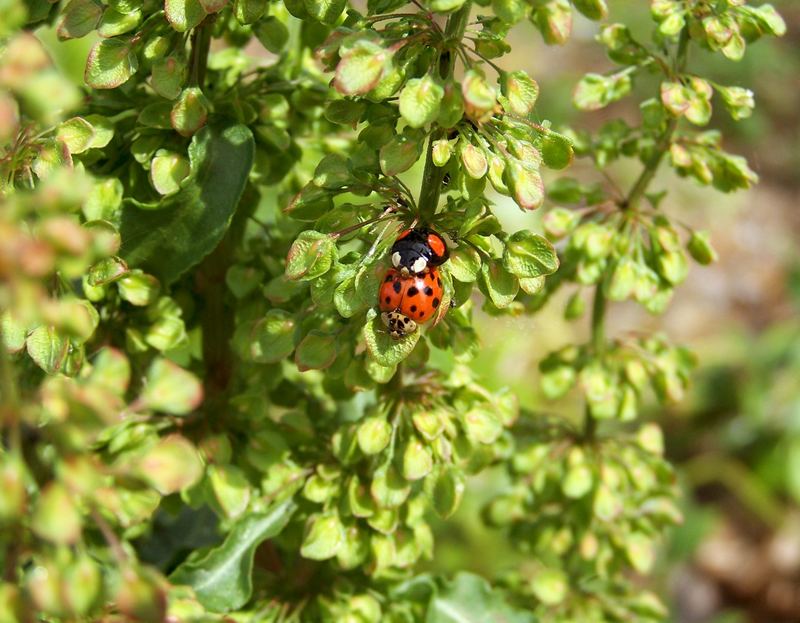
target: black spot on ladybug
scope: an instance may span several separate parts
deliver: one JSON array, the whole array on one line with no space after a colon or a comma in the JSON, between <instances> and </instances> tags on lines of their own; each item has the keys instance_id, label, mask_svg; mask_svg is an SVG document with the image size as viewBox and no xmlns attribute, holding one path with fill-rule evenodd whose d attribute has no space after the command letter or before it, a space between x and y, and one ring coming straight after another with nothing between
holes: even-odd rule
<instances>
[{"instance_id":1,"label":"black spot on ladybug","mask_svg":"<svg viewBox=\"0 0 800 623\"><path fill-rule=\"evenodd\" d=\"M433 289L429 286L425 288L424 292L426 296L431 296L433 293Z\"/></svg>"},{"instance_id":2,"label":"black spot on ladybug","mask_svg":"<svg viewBox=\"0 0 800 623\"><path fill-rule=\"evenodd\" d=\"M421 319L422 318L424 314L424 310L420 310L422 311L419 311L418 315Z\"/></svg>"},{"instance_id":3,"label":"black spot on ladybug","mask_svg":"<svg viewBox=\"0 0 800 623\"><path fill-rule=\"evenodd\" d=\"M419 291L418 290L416 286L411 286L408 290L406 294L407 296L412 297L417 295Z\"/></svg>"},{"instance_id":4,"label":"black spot on ladybug","mask_svg":"<svg viewBox=\"0 0 800 623\"><path fill-rule=\"evenodd\" d=\"M440 300L438 298L434 298L432 302L433 307L437 309L440 304Z\"/></svg>"},{"instance_id":5,"label":"black spot on ladybug","mask_svg":"<svg viewBox=\"0 0 800 623\"><path fill-rule=\"evenodd\" d=\"M402 287L401 282L398 280L393 283L393 289L396 293L400 294Z\"/></svg>"},{"instance_id":6,"label":"black spot on ladybug","mask_svg":"<svg viewBox=\"0 0 800 623\"><path fill-rule=\"evenodd\" d=\"M385 297L385 301L388 305L391 301L391 297L387 296Z\"/></svg>"},{"instance_id":7,"label":"black spot on ladybug","mask_svg":"<svg viewBox=\"0 0 800 623\"><path fill-rule=\"evenodd\" d=\"M441 278L437 277L437 282L438 286L442 287L442 283Z\"/></svg>"},{"instance_id":8,"label":"black spot on ladybug","mask_svg":"<svg viewBox=\"0 0 800 623\"><path fill-rule=\"evenodd\" d=\"M393 277L392 275L387 275L386 279L385 277L385 282L387 282L387 283L392 281Z\"/></svg>"},{"instance_id":9,"label":"black spot on ladybug","mask_svg":"<svg viewBox=\"0 0 800 623\"><path fill-rule=\"evenodd\" d=\"M417 311L417 307L416 305L412 305L410 309L411 309L412 312L416 312Z\"/></svg>"}]
</instances>

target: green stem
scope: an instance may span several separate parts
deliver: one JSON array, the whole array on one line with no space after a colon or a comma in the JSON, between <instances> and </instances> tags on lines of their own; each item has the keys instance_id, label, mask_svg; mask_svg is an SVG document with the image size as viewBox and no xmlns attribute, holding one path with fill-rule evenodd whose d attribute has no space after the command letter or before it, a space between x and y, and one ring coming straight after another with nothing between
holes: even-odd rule
<instances>
[{"instance_id":1,"label":"green stem","mask_svg":"<svg viewBox=\"0 0 800 623\"><path fill-rule=\"evenodd\" d=\"M622 203L624 209L635 210L656 174L659 167L667 151L678 124L678 117L672 117L657 142L654 154L645 164L644 168L631 189L629 193ZM681 34L675 61L675 73L679 75L684 71L687 62L689 38L688 29L684 28Z\"/></svg>"},{"instance_id":2,"label":"green stem","mask_svg":"<svg viewBox=\"0 0 800 623\"><path fill-rule=\"evenodd\" d=\"M204 83L210 46L212 30L212 22L207 18L192 31L191 40L191 73L189 82L191 86L196 86L202 88Z\"/></svg>"},{"instance_id":3,"label":"green stem","mask_svg":"<svg viewBox=\"0 0 800 623\"><path fill-rule=\"evenodd\" d=\"M434 142L447 136L444 128L437 128L432 132L428 142L425 165L419 198L418 211L421 220L428 222L432 220L437 210L445 171L433 163L432 152ZM455 66L455 56L453 48L460 44L468 22L471 6L471 2L467 0L462 7L448 18L445 28L445 51L441 54L439 64L439 75L445 81L452 78Z\"/></svg>"},{"instance_id":4,"label":"green stem","mask_svg":"<svg viewBox=\"0 0 800 623\"><path fill-rule=\"evenodd\" d=\"M627 195L620 204L621 208L627 210L635 210L654 178L668 148L678 124L678 118L671 118L658 140L654 154L645 164L644 168ZM603 358L606 346L605 327L605 319L607 303L603 289L603 284L599 283L595 288L591 325L591 346L595 357L599 359ZM679 76L685 69L688 55L689 33L685 27L681 33L674 63L674 73ZM584 431L587 439L592 439L595 434L597 424L591 413L587 404L585 418Z\"/></svg>"}]
</instances>

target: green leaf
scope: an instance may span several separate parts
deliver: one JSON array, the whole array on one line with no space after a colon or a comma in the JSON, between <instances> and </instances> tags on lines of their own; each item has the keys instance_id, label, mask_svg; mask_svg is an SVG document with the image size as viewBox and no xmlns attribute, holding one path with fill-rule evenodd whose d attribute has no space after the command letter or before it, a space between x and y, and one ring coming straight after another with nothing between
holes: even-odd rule
<instances>
[{"instance_id":1,"label":"green leaf","mask_svg":"<svg viewBox=\"0 0 800 623\"><path fill-rule=\"evenodd\" d=\"M470 283L476 280L481 268L481 259L480 255L472 246L463 245L452 252L449 261L447 265L453 278L464 283Z\"/></svg>"},{"instance_id":2,"label":"green leaf","mask_svg":"<svg viewBox=\"0 0 800 623\"><path fill-rule=\"evenodd\" d=\"M207 99L200 88L194 87L190 87L183 90L174 105L171 112L170 117L172 127L180 134L186 137L190 137L206 124L209 111L209 103Z\"/></svg>"},{"instance_id":3,"label":"green leaf","mask_svg":"<svg viewBox=\"0 0 800 623\"><path fill-rule=\"evenodd\" d=\"M267 9L267 0L234 0L233 12L237 21L241 24L251 24L258 21L264 14Z\"/></svg>"},{"instance_id":4,"label":"green leaf","mask_svg":"<svg viewBox=\"0 0 800 623\"><path fill-rule=\"evenodd\" d=\"M183 84L186 77L186 64L184 60L177 56L173 55L162 59L158 59L153 63L151 71L151 85L157 94L168 99L176 99L181 93Z\"/></svg>"},{"instance_id":5,"label":"green leaf","mask_svg":"<svg viewBox=\"0 0 800 623\"><path fill-rule=\"evenodd\" d=\"M522 209L531 210L539 208L544 203L544 186L540 174L516 160L511 160L506 163L503 178L513 195L514 200Z\"/></svg>"},{"instance_id":6,"label":"green leaf","mask_svg":"<svg viewBox=\"0 0 800 623\"><path fill-rule=\"evenodd\" d=\"M560 603L566 598L568 590L568 581L564 572L558 569L543 569L538 571L531 581L531 588L538 599L547 605L555 605Z\"/></svg>"},{"instance_id":7,"label":"green leaf","mask_svg":"<svg viewBox=\"0 0 800 623\"><path fill-rule=\"evenodd\" d=\"M244 472L235 465L230 464L209 465L207 472L210 484L216 500L224 512L226 517L235 519L242 515L247 508L250 498L250 485Z\"/></svg>"},{"instance_id":8,"label":"green leaf","mask_svg":"<svg viewBox=\"0 0 800 623\"><path fill-rule=\"evenodd\" d=\"M388 330L383 324L380 317L373 309L369 309L367 313L364 335L368 353L375 362L384 367L391 368L410 355L419 339L420 331L418 330L397 340L391 337Z\"/></svg>"},{"instance_id":9,"label":"green leaf","mask_svg":"<svg viewBox=\"0 0 800 623\"><path fill-rule=\"evenodd\" d=\"M703 231L693 231L687 244L687 249L694 260L703 265L711 264L717 260L718 256L710 241L710 233Z\"/></svg>"},{"instance_id":10,"label":"green leaf","mask_svg":"<svg viewBox=\"0 0 800 623\"><path fill-rule=\"evenodd\" d=\"M486 623L490 622L517 623L534 623L536 619L532 614L517 609L508 604L502 593L492 588L487 581L479 576L465 572L458 572L452 581L446 583L444 587L433 595L427 610L425 623Z\"/></svg>"},{"instance_id":11,"label":"green leaf","mask_svg":"<svg viewBox=\"0 0 800 623\"><path fill-rule=\"evenodd\" d=\"M377 454L383 451L388 445L391 438L392 428L390 424L383 418L375 416L364 419L359 425L357 431L357 438L359 446L364 454L369 455Z\"/></svg>"},{"instance_id":12,"label":"green leaf","mask_svg":"<svg viewBox=\"0 0 800 623\"><path fill-rule=\"evenodd\" d=\"M128 273L128 265L120 258L113 256L99 261L91 267L87 275L87 281L92 287L102 286L117 280Z\"/></svg>"},{"instance_id":13,"label":"green leaf","mask_svg":"<svg viewBox=\"0 0 800 623\"><path fill-rule=\"evenodd\" d=\"M168 495L188 488L197 483L203 475L203 467L201 459L195 446L184 437L177 434L172 434L161 439L140 458L135 467L136 473L150 484L163 495Z\"/></svg>"},{"instance_id":14,"label":"green leaf","mask_svg":"<svg viewBox=\"0 0 800 623\"><path fill-rule=\"evenodd\" d=\"M104 13L97 27L97 31L99 35L105 38L115 37L133 30L141 21L141 10L137 9L129 13L122 13L108 6Z\"/></svg>"},{"instance_id":15,"label":"green leaf","mask_svg":"<svg viewBox=\"0 0 800 623\"><path fill-rule=\"evenodd\" d=\"M571 164L574 156L572 143L566 136L550 131L543 137L541 147L541 152L544 164L549 168L559 170L565 168Z\"/></svg>"},{"instance_id":16,"label":"green leaf","mask_svg":"<svg viewBox=\"0 0 800 623\"><path fill-rule=\"evenodd\" d=\"M337 513L329 512L329 513L314 515L309 519L300 552L303 557L314 560L325 560L334 557L345 540L345 530Z\"/></svg>"},{"instance_id":17,"label":"green leaf","mask_svg":"<svg viewBox=\"0 0 800 623\"><path fill-rule=\"evenodd\" d=\"M320 22L330 25L335 25L343 11L347 5L347 0L303 0L306 10L310 16Z\"/></svg>"},{"instance_id":18,"label":"green leaf","mask_svg":"<svg viewBox=\"0 0 800 623\"><path fill-rule=\"evenodd\" d=\"M433 457L431 451L427 445L417 439L411 439L407 445L403 454L402 473L405 479L409 481L419 480L429 474L433 467Z\"/></svg>"},{"instance_id":19,"label":"green leaf","mask_svg":"<svg viewBox=\"0 0 800 623\"><path fill-rule=\"evenodd\" d=\"M570 35L572 28L572 12L568 0L550 0L539 4L538 8L531 14L531 19L541 33L544 39L547 44L564 44Z\"/></svg>"},{"instance_id":20,"label":"green leaf","mask_svg":"<svg viewBox=\"0 0 800 623\"><path fill-rule=\"evenodd\" d=\"M571 0L576 9L588 18L595 21L605 19L608 14L608 8L605 0Z\"/></svg>"},{"instance_id":21,"label":"green leaf","mask_svg":"<svg viewBox=\"0 0 800 623\"><path fill-rule=\"evenodd\" d=\"M287 256L285 274L288 279L306 281L315 279L323 275L330 269L337 257L336 244L332 236L311 230L307 230L300 233L290 248Z\"/></svg>"},{"instance_id":22,"label":"green leaf","mask_svg":"<svg viewBox=\"0 0 800 623\"><path fill-rule=\"evenodd\" d=\"M175 415L185 415L191 412L199 406L203 398L203 388L196 376L167 359L156 358L150 366L146 375L146 383L140 398L145 406L152 409Z\"/></svg>"},{"instance_id":23,"label":"green leaf","mask_svg":"<svg viewBox=\"0 0 800 623\"><path fill-rule=\"evenodd\" d=\"M289 33L285 24L273 16L268 16L258 21L253 27L253 33L266 49L274 54L278 54L282 51L289 39Z\"/></svg>"},{"instance_id":24,"label":"green leaf","mask_svg":"<svg viewBox=\"0 0 800 623\"><path fill-rule=\"evenodd\" d=\"M511 273L522 278L533 278L554 273L559 268L559 260L553 245L544 237L526 230L521 230L511 235L507 241L503 256L503 266Z\"/></svg>"},{"instance_id":25,"label":"green leaf","mask_svg":"<svg viewBox=\"0 0 800 623\"><path fill-rule=\"evenodd\" d=\"M417 131L407 130L402 134L394 136L391 141L380 149L379 156L381 169L386 176L393 176L408 170L420 159L424 145L424 135Z\"/></svg>"},{"instance_id":26,"label":"green leaf","mask_svg":"<svg viewBox=\"0 0 800 623\"><path fill-rule=\"evenodd\" d=\"M313 369L322 370L331 366L335 360L337 352L336 345L336 336L315 330L308 333L298 345L295 354L295 362L298 368L301 372Z\"/></svg>"},{"instance_id":27,"label":"green leaf","mask_svg":"<svg viewBox=\"0 0 800 623\"><path fill-rule=\"evenodd\" d=\"M49 374L56 374L61 370L69 353L69 341L59 335L53 327L41 326L31 332L26 341L27 353L40 368Z\"/></svg>"},{"instance_id":28,"label":"green leaf","mask_svg":"<svg viewBox=\"0 0 800 623\"><path fill-rule=\"evenodd\" d=\"M372 41L360 40L343 56L337 66L334 82L334 87L341 93L345 95L363 95L376 86L385 72L391 58L390 53Z\"/></svg>"},{"instance_id":29,"label":"green leaf","mask_svg":"<svg viewBox=\"0 0 800 623\"><path fill-rule=\"evenodd\" d=\"M279 535L289 521L296 508L295 504L289 499L271 508L267 513L250 514L235 524L221 545L211 550L200 558L190 559L178 566L168 579L175 585L188 585L193 588L197 598L204 607L214 612L226 612L238 609L245 605L252 595L252 576L253 560L256 548L264 541Z\"/></svg>"},{"instance_id":30,"label":"green leaf","mask_svg":"<svg viewBox=\"0 0 800 623\"><path fill-rule=\"evenodd\" d=\"M503 74L501 81L501 91L506 99L504 106L508 111L521 116L527 116L534 108L539 92L538 84L523 70L518 70L512 72Z\"/></svg>"},{"instance_id":31,"label":"green leaf","mask_svg":"<svg viewBox=\"0 0 800 623\"><path fill-rule=\"evenodd\" d=\"M165 0L164 9L167 20L176 31L183 32L190 30L201 23L207 14L198 0Z\"/></svg>"},{"instance_id":32,"label":"green leaf","mask_svg":"<svg viewBox=\"0 0 800 623\"><path fill-rule=\"evenodd\" d=\"M71 0L62 10L60 17L57 23L57 35L60 40L64 40L76 38L80 38L90 33L97 25L103 12L103 5L96 0Z\"/></svg>"},{"instance_id":33,"label":"green leaf","mask_svg":"<svg viewBox=\"0 0 800 623\"><path fill-rule=\"evenodd\" d=\"M93 146L95 132L91 124L85 119L81 117L73 117L60 125L57 130L56 137L66 145L71 154L77 154L85 151Z\"/></svg>"},{"instance_id":34,"label":"green leaf","mask_svg":"<svg viewBox=\"0 0 800 623\"><path fill-rule=\"evenodd\" d=\"M489 298L494 305L499 308L503 308L507 307L512 303L518 292L519 284L517 277L505 269L501 262L494 260L484 261L481 267L481 278L479 282L481 289Z\"/></svg>"},{"instance_id":35,"label":"green leaf","mask_svg":"<svg viewBox=\"0 0 800 623\"><path fill-rule=\"evenodd\" d=\"M23 322L14 314L9 310L4 310L0 316L0 337L8 353L16 353L21 351L24 347L27 334L27 328Z\"/></svg>"},{"instance_id":36,"label":"green leaf","mask_svg":"<svg viewBox=\"0 0 800 623\"><path fill-rule=\"evenodd\" d=\"M459 154L461 162L467 175L473 179L482 179L488 173L488 162L485 153L481 149L462 139L459 143Z\"/></svg>"},{"instance_id":37,"label":"green leaf","mask_svg":"<svg viewBox=\"0 0 800 623\"><path fill-rule=\"evenodd\" d=\"M492 112L496 103L497 98L497 94L494 88L486 80L482 73L475 70L470 69L466 73L462 81L462 94L466 111L471 118L478 120Z\"/></svg>"},{"instance_id":38,"label":"green leaf","mask_svg":"<svg viewBox=\"0 0 800 623\"><path fill-rule=\"evenodd\" d=\"M164 196L171 195L178 192L181 186L181 182L190 175L191 169L189 161L181 155L171 152L162 152L151 160L150 173L150 178L152 186L159 194Z\"/></svg>"},{"instance_id":39,"label":"green leaf","mask_svg":"<svg viewBox=\"0 0 800 623\"><path fill-rule=\"evenodd\" d=\"M252 330L250 344L250 355L255 362L262 363L275 363L288 356L294 349L295 322L293 316L284 310L273 309L266 313L265 317L256 323Z\"/></svg>"},{"instance_id":40,"label":"green leaf","mask_svg":"<svg viewBox=\"0 0 800 623\"><path fill-rule=\"evenodd\" d=\"M573 95L573 101L577 108L588 111L597 110L603 108L609 104L622 98L630 92L632 85L629 73L624 71L609 76L593 73L586 74L579 82Z\"/></svg>"},{"instance_id":41,"label":"green leaf","mask_svg":"<svg viewBox=\"0 0 800 623\"><path fill-rule=\"evenodd\" d=\"M163 207L156 211L147 211L127 204L123 209L120 230L123 242L121 255L130 265L139 267L156 276L165 284L170 284L187 270L199 262L216 247L229 226L245 186L254 155L254 140L249 128L241 125L212 125L204 128L193 137L189 150L192 174L180 191L163 202Z\"/></svg>"},{"instance_id":42,"label":"green leaf","mask_svg":"<svg viewBox=\"0 0 800 623\"><path fill-rule=\"evenodd\" d=\"M63 484L53 481L43 489L35 505L31 519L31 529L38 536L54 543L62 545L73 544L81 537L81 518L73 497Z\"/></svg>"},{"instance_id":43,"label":"green leaf","mask_svg":"<svg viewBox=\"0 0 800 623\"><path fill-rule=\"evenodd\" d=\"M435 511L442 519L446 519L453 515L460 505L465 489L465 478L463 472L452 466L447 466L440 469L435 475L429 488L428 493L433 503L433 507Z\"/></svg>"},{"instance_id":44,"label":"green leaf","mask_svg":"<svg viewBox=\"0 0 800 623\"><path fill-rule=\"evenodd\" d=\"M136 71L138 67L138 62L135 54L133 53L131 43L122 39L114 38L100 40L92 48L88 57L83 79L89 87L97 89L108 89L115 88L125 83Z\"/></svg>"},{"instance_id":45,"label":"green leaf","mask_svg":"<svg viewBox=\"0 0 800 623\"><path fill-rule=\"evenodd\" d=\"M441 102L444 95L444 88L430 76L426 74L423 78L417 78L408 81L399 96L399 110L401 115L412 128L420 128L434 121L439 115Z\"/></svg>"},{"instance_id":46,"label":"green leaf","mask_svg":"<svg viewBox=\"0 0 800 623\"><path fill-rule=\"evenodd\" d=\"M133 270L121 278L117 283L119 293L122 299L136 306L146 306L155 301L160 291L160 285L157 279L151 275L144 274L139 270Z\"/></svg>"}]
</instances>

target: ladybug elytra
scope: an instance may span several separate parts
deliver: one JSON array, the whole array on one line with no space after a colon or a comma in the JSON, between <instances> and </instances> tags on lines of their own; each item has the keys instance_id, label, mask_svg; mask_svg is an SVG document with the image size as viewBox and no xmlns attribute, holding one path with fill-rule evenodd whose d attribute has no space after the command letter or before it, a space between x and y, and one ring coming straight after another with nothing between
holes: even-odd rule
<instances>
[{"instance_id":1,"label":"ladybug elytra","mask_svg":"<svg viewBox=\"0 0 800 623\"><path fill-rule=\"evenodd\" d=\"M424 274L432 267L439 266L448 259L449 253L446 243L441 235L428 228L414 228L403 231L398 237L391 249L391 260L393 265L403 276Z\"/></svg>"},{"instance_id":2,"label":"ladybug elytra","mask_svg":"<svg viewBox=\"0 0 800 623\"><path fill-rule=\"evenodd\" d=\"M415 331L418 325L426 322L433 318L443 299L443 289L441 277L436 268L432 268L423 275L404 277L399 270L389 268L379 291L379 302L382 321L389 328L391 337L398 339Z\"/></svg>"}]
</instances>

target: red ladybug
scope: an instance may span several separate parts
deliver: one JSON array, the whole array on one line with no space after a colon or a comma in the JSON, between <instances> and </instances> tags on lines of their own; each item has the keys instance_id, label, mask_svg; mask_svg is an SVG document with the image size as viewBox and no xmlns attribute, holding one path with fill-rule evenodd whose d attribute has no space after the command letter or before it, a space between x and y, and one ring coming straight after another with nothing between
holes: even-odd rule
<instances>
[{"instance_id":1,"label":"red ladybug","mask_svg":"<svg viewBox=\"0 0 800 623\"><path fill-rule=\"evenodd\" d=\"M403 276L399 270L389 269L379 290L379 302L382 320L389 329L391 337L398 339L415 331L418 325L426 322L433 318L443 298L442 280L437 268L432 268L423 275Z\"/></svg>"},{"instance_id":2,"label":"red ladybug","mask_svg":"<svg viewBox=\"0 0 800 623\"><path fill-rule=\"evenodd\" d=\"M447 246L442 236L433 230L426 228L414 228L403 231L398 237L391 249L391 258L393 266L401 272L403 276L424 274L432 267L439 266L449 258L449 252Z\"/></svg>"}]
</instances>

